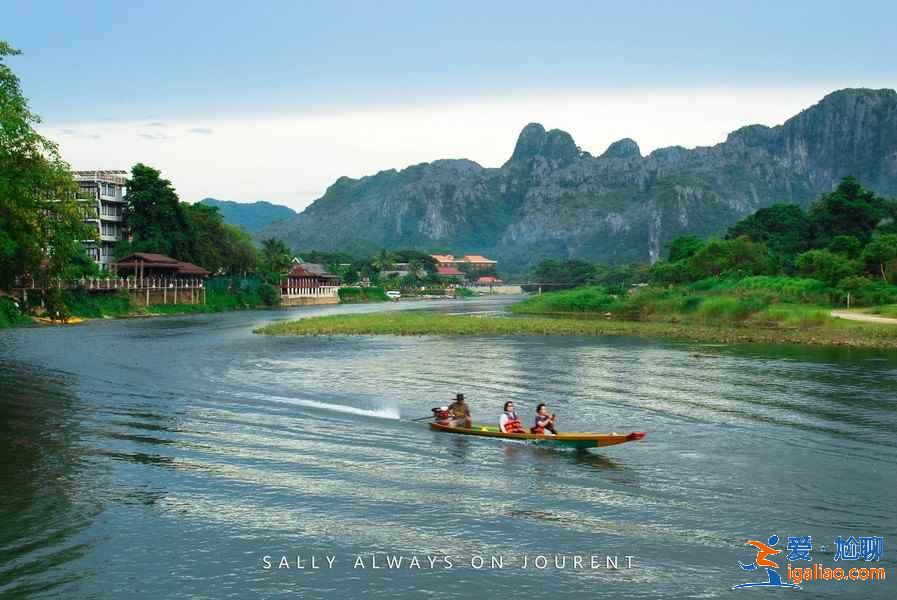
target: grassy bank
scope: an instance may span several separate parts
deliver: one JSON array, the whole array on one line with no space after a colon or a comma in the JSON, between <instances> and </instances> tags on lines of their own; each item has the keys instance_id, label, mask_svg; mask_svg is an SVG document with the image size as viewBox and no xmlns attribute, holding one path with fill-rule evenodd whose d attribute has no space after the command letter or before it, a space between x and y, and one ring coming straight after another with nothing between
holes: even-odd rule
<instances>
[{"instance_id":1,"label":"grassy bank","mask_svg":"<svg viewBox=\"0 0 897 600\"><path fill-rule=\"evenodd\" d=\"M80 290L68 290L60 292L57 301L61 312L68 316L88 319L137 317L141 316L210 313L246 309L267 308L271 306L270 300L261 289L232 292L208 290L205 304L167 304L144 307L133 304L127 292L123 291L112 293L91 293ZM10 298L0 297L0 328L30 325L35 324L31 317L23 314L17 309Z\"/></svg>"},{"instance_id":2,"label":"grassy bank","mask_svg":"<svg viewBox=\"0 0 897 600\"><path fill-rule=\"evenodd\" d=\"M0 297L0 329L28 324L32 322L29 318L21 314L13 300L7 297Z\"/></svg>"},{"instance_id":3,"label":"grassy bank","mask_svg":"<svg viewBox=\"0 0 897 600\"><path fill-rule=\"evenodd\" d=\"M343 287L338 290L340 303L345 304L384 302L390 301L383 288L379 287Z\"/></svg>"},{"instance_id":4,"label":"grassy bank","mask_svg":"<svg viewBox=\"0 0 897 600\"><path fill-rule=\"evenodd\" d=\"M706 325L656 321L620 321L603 318L566 316L560 317L488 317L469 315L449 315L410 311L384 313L328 316L274 324L258 329L256 333L277 335L629 335L727 343L784 343L889 348L897 348L897 327L845 321L828 318L821 320L814 318L812 326L801 327L782 324L728 324Z\"/></svg>"}]
</instances>

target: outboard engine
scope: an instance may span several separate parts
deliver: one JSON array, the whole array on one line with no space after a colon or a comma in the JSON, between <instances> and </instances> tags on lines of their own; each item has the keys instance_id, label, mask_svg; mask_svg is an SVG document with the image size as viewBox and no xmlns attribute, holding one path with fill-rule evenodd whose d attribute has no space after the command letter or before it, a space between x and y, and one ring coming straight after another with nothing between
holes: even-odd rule
<instances>
[{"instance_id":1,"label":"outboard engine","mask_svg":"<svg viewBox=\"0 0 897 600\"><path fill-rule=\"evenodd\" d=\"M434 418L437 423L444 423L450 421L452 417L449 411L447 405L442 407L437 407L430 409L433 413Z\"/></svg>"}]
</instances>

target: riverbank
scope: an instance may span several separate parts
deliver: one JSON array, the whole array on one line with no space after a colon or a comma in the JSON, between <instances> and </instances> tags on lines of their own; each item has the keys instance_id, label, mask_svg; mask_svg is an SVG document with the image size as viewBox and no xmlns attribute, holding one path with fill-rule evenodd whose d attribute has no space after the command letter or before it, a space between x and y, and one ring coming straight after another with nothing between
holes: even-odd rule
<instances>
[{"instance_id":1,"label":"riverbank","mask_svg":"<svg viewBox=\"0 0 897 600\"><path fill-rule=\"evenodd\" d=\"M132 303L127 294L117 294L99 295L82 292L68 292L62 298L68 318L88 319L131 318L224 312L228 311L262 309L275 307L259 294L208 291L205 304L166 304L145 306L138 306ZM36 320L28 314L22 314L9 298L0 298L0 329L36 325Z\"/></svg>"},{"instance_id":2,"label":"riverbank","mask_svg":"<svg viewBox=\"0 0 897 600\"><path fill-rule=\"evenodd\" d=\"M620 321L597 316L512 316L450 315L411 311L328 316L273 324L257 329L256 333L268 335L396 335L400 336L445 335L449 336L482 335L630 336L657 337L719 343L779 343L878 348L897 348L897 327L832 319L826 321L824 326L797 327L781 325L762 326L758 324L702 325L662 322Z\"/></svg>"}]
</instances>

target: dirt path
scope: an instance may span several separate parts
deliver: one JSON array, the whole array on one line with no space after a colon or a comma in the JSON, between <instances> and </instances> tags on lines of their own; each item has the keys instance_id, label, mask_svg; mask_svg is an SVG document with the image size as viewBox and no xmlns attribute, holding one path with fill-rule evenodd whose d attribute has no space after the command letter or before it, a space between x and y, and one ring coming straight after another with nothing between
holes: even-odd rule
<instances>
[{"instance_id":1,"label":"dirt path","mask_svg":"<svg viewBox=\"0 0 897 600\"><path fill-rule=\"evenodd\" d=\"M897 318L884 317L870 314L854 312L843 310L835 310L830 313L832 317L841 318L849 320L897 325Z\"/></svg>"}]
</instances>

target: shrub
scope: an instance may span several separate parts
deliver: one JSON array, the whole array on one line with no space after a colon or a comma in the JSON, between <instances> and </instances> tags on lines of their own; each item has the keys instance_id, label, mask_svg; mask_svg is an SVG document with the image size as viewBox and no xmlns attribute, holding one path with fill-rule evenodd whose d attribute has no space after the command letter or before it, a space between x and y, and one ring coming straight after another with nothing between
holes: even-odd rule
<instances>
[{"instance_id":1,"label":"shrub","mask_svg":"<svg viewBox=\"0 0 897 600\"><path fill-rule=\"evenodd\" d=\"M390 300L382 287L341 287L338 292L341 303L357 303L380 302L385 302Z\"/></svg>"},{"instance_id":2,"label":"shrub","mask_svg":"<svg viewBox=\"0 0 897 600\"><path fill-rule=\"evenodd\" d=\"M818 279L833 285L844 278L858 273L861 265L841 254L836 254L826 250L811 250L797 256L797 267L801 275L810 278Z\"/></svg>"},{"instance_id":3,"label":"shrub","mask_svg":"<svg viewBox=\"0 0 897 600\"><path fill-rule=\"evenodd\" d=\"M848 292L851 296L851 304L859 306L868 306L886 304L897 302L897 286L889 284L879 279L872 279L860 276L853 276L842 279L839 283L840 300L845 300Z\"/></svg>"},{"instance_id":4,"label":"shrub","mask_svg":"<svg viewBox=\"0 0 897 600\"><path fill-rule=\"evenodd\" d=\"M589 286L568 290L545 293L541 295L528 298L514 307L514 311L521 312L545 313L596 312L606 312L612 309L618 302L616 297L608 294L605 288L597 286Z\"/></svg>"},{"instance_id":5,"label":"shrub","mask_svg":"<svg viewBox=\"0 0 897 600\"><path fill-rule=\"evenodd\" d=\"M16 303L12 298L6 297L0 297L0 328L29 323L30 321L27 317L23 315Z\"/></svg>"}]
</instances>

